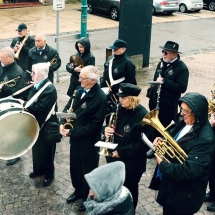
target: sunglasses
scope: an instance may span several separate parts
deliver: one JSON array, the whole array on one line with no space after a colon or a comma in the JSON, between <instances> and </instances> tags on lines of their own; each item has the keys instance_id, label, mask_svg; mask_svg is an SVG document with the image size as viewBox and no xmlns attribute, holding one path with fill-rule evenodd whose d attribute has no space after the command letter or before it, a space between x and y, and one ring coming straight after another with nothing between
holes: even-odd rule
<instances>
[{"instance_id":1,"label":"sunglasses","mask_svg":"<svg viewBox=\"0 0 215 215\"><path fill-rule=\"evenodd\" d=\"M162 50L162 52L164 55L168 55L170 53L166 52L168 51Z\"/></svg>"}]
</instances>

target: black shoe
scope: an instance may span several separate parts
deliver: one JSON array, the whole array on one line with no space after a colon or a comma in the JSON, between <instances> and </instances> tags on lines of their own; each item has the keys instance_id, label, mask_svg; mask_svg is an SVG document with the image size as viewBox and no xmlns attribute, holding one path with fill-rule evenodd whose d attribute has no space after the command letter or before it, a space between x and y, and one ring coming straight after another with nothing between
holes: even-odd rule
<instances>
[{"instance_id":1,"label":"black shoe","mask_svg":"<svg viewBox=\"0 0 215 215\"><path fill-rule=\"evenodd\" d=\"M33 172L32 171L29 175L30 178L35 178L42 175L43 174L37 174Z\"/></svg>"},{"instance_id":2,"label":"black shoe","mask_svg":"<svg viewBox=\"0 0 215 215\"><path fill-rule=\"evenodd\" d=\"M66 203L70 203L74 202L80 198L79 196L78 196L74 193L72 194L68 197L66 201L68 202Z\"/></svg>"},{"instance_id":3,"label":"black shoe","mask_svg":"<svg viewBox=\"0 0 215 215\"><path fill-rule=\"evenodd\" d=\"M211 195L210 190L206 195L204 199L204 203L205 202L215 201L215 198ZM214 207L215 207L215 206L214 205Z\"/></svg>"},{"instance_id":4,"label":"black shoe","mask_svg":"<svg viewBox=\"0 0 215 215\"><path fill-rule=\"evenodd\" d=\"M53 183L54 178L54 177L50 179L44 179L43 183L43 187L47 187L47 186L51 185L52 181Z\"/></svg>"},{"instance_id":5,"label":"black shoe","mask_svg":"<svg viewBox=\"0 0 215 215\"><path fill-rule=\"evenodd\" d=\"M17 158L11 159L6 161L6 165L8 166L16 164L20 159L19 157Z\"/></svg>"},{"instance_id":6,"label":"black shoe","mask_svg":"<svg viewBox=\"0 0 215 215\"><path fill-rule=\"evenodd\" d=\"M151 150L147 152L147 156L145 156L149 159L151 159L155 157L154 154L155 153Z\"/></svg>"},{"instance_id":7,"label":"black shoe","mask_svg":"<svg viewBox=\"0 0 215 215\"><path fill-rule=\"evenodd\" d=\"M207 206L207 210L211 212L215 212L215 203L214 203L212 204L211 204Z\"/></svg>"},{"instance_id":8,"label":"black shoe","mask_svg":"<svg viewBox=\"0 0 215 215\"><path fill-rule=\"evenodd\" d=\"M86 211L86 206L85 208L83 201L79 208L79 209L77 210L81 212Z\"/></svg>"}]
</instances>

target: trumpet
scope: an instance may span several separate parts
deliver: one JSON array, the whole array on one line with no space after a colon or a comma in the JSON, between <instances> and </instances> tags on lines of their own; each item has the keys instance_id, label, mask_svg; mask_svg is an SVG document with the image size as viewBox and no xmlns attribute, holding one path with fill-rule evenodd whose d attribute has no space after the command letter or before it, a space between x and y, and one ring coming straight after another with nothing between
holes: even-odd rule
<instances>
[{"instance_id":1,"label":"trumpet","mask_svg":"<svg viewBox=\"0 0 215 215\"><path fill-rule=\"evenodd\" d=\"M20 76L19 76L15 77L15 78L8 81L4 81L0 82L0 83L2 86L2 88L5 84L7 87L14 87L16 85L16 81L15 80L20 78ZM1 88L0 91L1 93Z\"/></svg>"},{"instance_id":2,"label":"trumpet","mask_svg":"<svg viewBox=\"0 0 215 215\"><path fill-rule=\"evenodd\" d=\"M66 118L66 122L67 121L63 126L64 129L69 129L73 128L72 121L74 121L70 118ZM74 99L76 94L76 90L75 90L72 97L72 101L70 107L67 111L67 113L72 113L73 111L72 107L73 105Z\"/></svg>"},{"instance_id":3,"label":"trumpet","mask_svg":"<svg viewBox=\"0 0 215 215\"><path fill-rule=\"evenodd\" d=\"M19 56L22 49L25 43L30 35L30 29L27 34L26 32L26 34L23 40L20 45L19 49L15 54L15 59L19 59ZM15 46L17 45L19 41L18 40Z\"/></svg>"},{"instance_id":4,"label":"trumpet","mask_svg":"<svg viewBox=\"0 0 215 215\"><path fill-rule=\"evenodd\" d=\"M113 112L111 115L109 122L108 127L113 127L114 129L116 128L116 124L118 111L118 103L117 105L116 112ZM100 155L105 156L110 156L113 154L109 152L107 148L102 148L102 149L99 153ZM114 143L114 135L113 135L109 137L106 137L105 142L108 143Z\"/></svg>"},{"instance_id":5,"label":"trumpet","mask_svg":"<svg viewBox=\"0 0 215 215\"><path fill-rule=\"evenodd\" d=\"M55 57L53 57L49 63L50 63L50 66L56 64L57 63L57 59L56 56L58 55L55 55Z\"/></svg>"}]
</instances>

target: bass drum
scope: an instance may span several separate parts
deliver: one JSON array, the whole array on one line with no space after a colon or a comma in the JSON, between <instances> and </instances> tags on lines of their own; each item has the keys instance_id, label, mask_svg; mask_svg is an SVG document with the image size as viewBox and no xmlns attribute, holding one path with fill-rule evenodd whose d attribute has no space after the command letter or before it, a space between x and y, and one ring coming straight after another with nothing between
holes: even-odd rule
<instances>
[{"instance_id":1,"label":"bass drum","mask_svg":"<svg viewBox=\"0 0 215 215\"><path fill-rule=\"evenodd\" d=\"M24 154L32 148L38 137L40 129L37 121L33 115L23 110L23 106L16 100L12 98L5 98L0 100L0 159L7 160L19 157Z\"/></svg>"}]
</instances>

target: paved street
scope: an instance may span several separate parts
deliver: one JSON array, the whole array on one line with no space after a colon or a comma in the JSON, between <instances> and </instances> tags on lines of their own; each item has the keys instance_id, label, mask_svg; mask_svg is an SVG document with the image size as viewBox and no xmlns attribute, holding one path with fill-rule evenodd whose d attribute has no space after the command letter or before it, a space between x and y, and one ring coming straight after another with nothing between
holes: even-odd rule
<instances>
[{"instance_id":1,"label":"paved street","mask_svg":"<svg viewBox=\"0 0 215 215\"><path fill-rule=\"evenodd\" d=\"M190 78L187 92L196 91L211 99L210 88L214 82L215 54L214 23L215 13L208 11L202 11L199 13L191 13L187 15L177 13L172 16L159 16L153 17L150 63L149 68L138 68L137 74L138 85L142 87L141 98L141 102L146 108L148 100L145 96L147 87L146 81L151 80L161 52L158 45L163 45L168 40L174 40L179 42L182 60L187 64L190 71ZM4 161L0 160L0 215L69 215L82 214L77 212L78 205L82 202L79 201L72 205L65 203L67 198L73 191L69 174L69 146L68 139L64 138L61 143L57 143L57 148L55 160L55 182L50 186L44 189L42 186L43 177L39 177L31 180L28 176L32 169L32 163L31 150L22 156L20 161L13 166L6 166ZM32 35L42 32L46 34L48 43L54 47L53 36L55 32L55 12L53 12L51 6L46 7L0 10L0 19L5 21L0 23L1 32L0 39L0 48L10 45L11 38L17 35L15 30L20 22L24 22L28 25ZM96 57L96 63L101 72L105 57L105 48L109 46L117 37L118 33L118 22L113 21L106 17L100 17L96 15L88 15L88 28L91 34L92 50ZM135 214L146 215L162 215L161 208L155 201L155 192L148 189L149 185L155 165L155 159L148 160L147 167L147 171L143 174L139 187L140 193L138 206ZM69 84L69 76L65 70L65 65L70 55L74 53L74 44L75 40L61 44L60 53L63 60L63 65L60 71L60 82L54 82L58 92L58 102L59 110L62 110L68 99L66 94ZM77 32L80 28L80 5L66 5L65 11L60 12L60 31L66 33ZM215 215L205 210L207 205L205 202L200 210L196 215ZM101 156L100 164L106 163ZM15 122L11 127L15 126Z\"/></svg>"}]
</instances>

